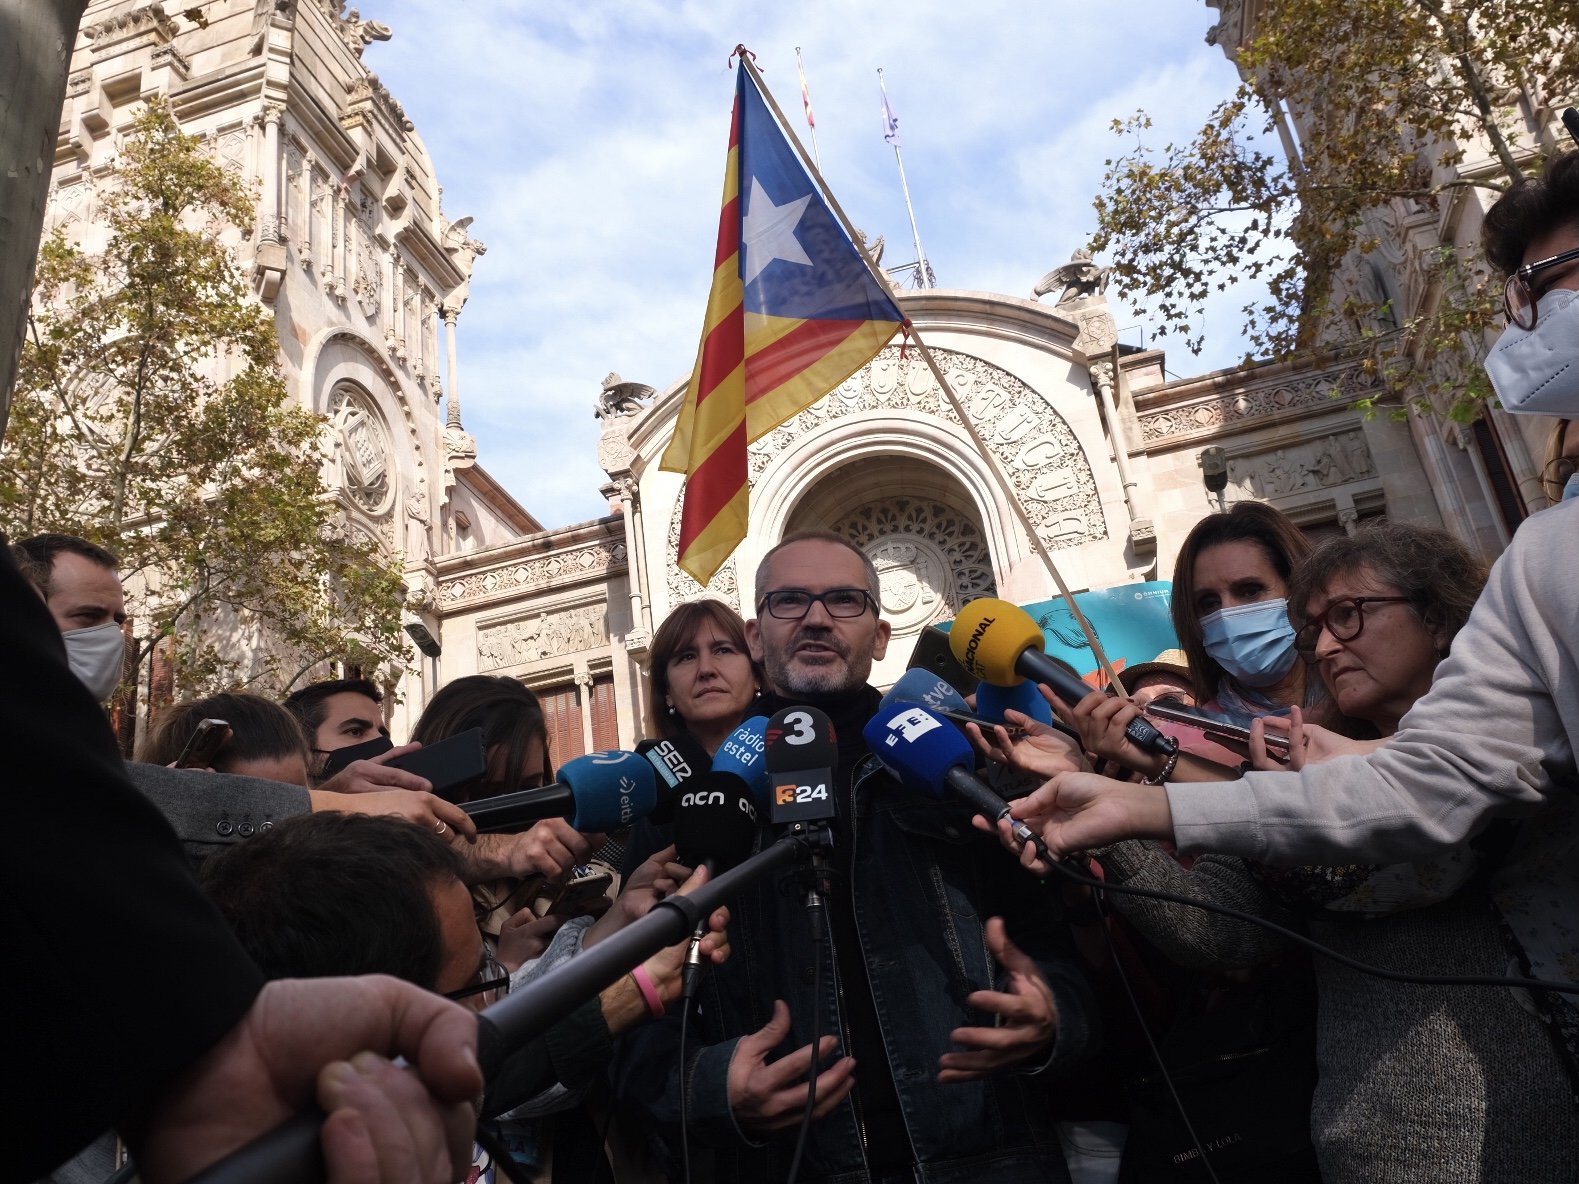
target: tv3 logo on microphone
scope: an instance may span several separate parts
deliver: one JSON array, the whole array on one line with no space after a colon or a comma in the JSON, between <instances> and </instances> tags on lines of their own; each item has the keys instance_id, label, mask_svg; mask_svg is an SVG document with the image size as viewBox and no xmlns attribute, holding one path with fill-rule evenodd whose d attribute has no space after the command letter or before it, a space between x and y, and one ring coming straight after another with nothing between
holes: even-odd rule
<instances>
[{"instance_id":1,"label":"tv3 logo on microphone","mask_svg":"<svg viewBox=\"0 0 1579 1184\"><path fill-rule=\"evenodd\" d=\"M884 742L887 747L897 747L902 740L906 743L914 743L922 736L942 726L942 721L922 708L918 707L893 717L887 724L889 733Z\"/></svg>"}]
</instances>

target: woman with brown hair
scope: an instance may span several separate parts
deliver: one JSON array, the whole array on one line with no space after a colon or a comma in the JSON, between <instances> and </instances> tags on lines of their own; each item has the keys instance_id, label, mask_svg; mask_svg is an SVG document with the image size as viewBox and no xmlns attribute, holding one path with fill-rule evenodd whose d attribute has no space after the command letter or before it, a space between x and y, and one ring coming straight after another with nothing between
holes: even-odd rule
<instances>
[{"instance_id":1,"label":"woman with brown hair","mask_svg":"<svg viewBox=\"0 0 1579 1184\"><path fill-rule=\"evenodd\" d=\"M764 672L748 651L743 619L725 603L714 599L701 599L679 604L659 626L650 650L649 705L654 730L665 739L689 733L712 755L747 716L763 684Z\"/></svg>"}]
</instances>

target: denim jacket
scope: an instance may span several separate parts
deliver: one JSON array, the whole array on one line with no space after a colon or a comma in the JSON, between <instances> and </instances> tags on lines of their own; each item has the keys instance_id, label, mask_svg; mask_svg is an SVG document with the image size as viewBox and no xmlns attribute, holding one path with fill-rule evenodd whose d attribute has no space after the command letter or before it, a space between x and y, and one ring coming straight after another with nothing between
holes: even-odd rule
<instances>
[{"instance_id":1,"label":"denim jacket","mask_svg":"<svg viewBox=\"0 0 1579 1184\"><path fill-rule=\"evenodd\" d=\"M1067 1182L1045 1085L1062 1076L1092 1048L1094 1004L1063 924L1056 891L1024 872L993 838L972 829L967 808L907 793L868 756L856 765L838 822L852 846L853 883L847 894L836 887L831 908L853 900L854 927L920 1181ZM840 981L830 935L816 943L802 892L771 881L731 902L731 960L705 976L687 1036L684 1082L678 1066L679 1024L673 1016L627 1035L616 1058L616 1093L644 1109L677 1161L680 1088L686 1091L694 1179L767 1181L786 1178L797 1130L751 1134L737 1126L728 1103L727 1072L739 1038L767 1024L777 997L789 1004L793 1030L772 1056L802 1048L816 1035L841 1034L841 1050L849 1047L841 1003L855 985ZM992 1022L963 1002L972 991L1005 987L1006 978L986 946L983 927L990 916L1004 916L1011 940L1037 962L1053 991L1059 1024L1053 1048L1039 1062L968 1083L941 1085L936 1080L940 1055L962 1049L948 1038L956 1027ZM860 1103L861 1077L884 1067L857 1064L855 1093L810 1129L800 1179L855 1184L868 1180Z\"/></svg>"}]
</instances>

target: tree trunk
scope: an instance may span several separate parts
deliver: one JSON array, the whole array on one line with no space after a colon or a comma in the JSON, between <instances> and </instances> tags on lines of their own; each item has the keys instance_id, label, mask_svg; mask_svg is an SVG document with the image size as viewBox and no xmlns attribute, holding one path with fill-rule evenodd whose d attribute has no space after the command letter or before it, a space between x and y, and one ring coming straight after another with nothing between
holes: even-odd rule
<instances>
[{"instance_id":1,"label":"tree trunk","mask_svg":"<svg viewBox=\"0 0 1579 1184\"><path fill-rule=\"evenodd\" d=\"M26 323L27 306L53 166L56 139L71 56L87 0L0 0L0 437L4 431Z\"/></svg>"}]
</instances>

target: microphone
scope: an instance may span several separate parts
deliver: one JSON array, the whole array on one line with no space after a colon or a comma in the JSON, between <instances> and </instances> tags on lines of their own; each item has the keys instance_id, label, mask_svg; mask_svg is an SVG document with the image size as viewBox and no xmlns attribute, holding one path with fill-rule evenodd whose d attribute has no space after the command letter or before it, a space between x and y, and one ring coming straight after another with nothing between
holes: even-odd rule
<instances>
[{"instance_id":1,"label":"microphone","mask_svg":"<svg viewBox=\"0 0 1579 1184\"><path fill-rule=\"evenodd\" d=\"M887 706L896 703L917 703L936 713L970 713L969 704L953 685L930 671L915 667L902 675L882 698L882 705Z\"/></svg>"},{"instance_id":2,"label":"microphone","mask_svg":"<svg viewBox=\"0 0 1579 1184\"><path fill-rule=\"evenodd\" d=\"M672 823L681 787L709 768L711 761L704 747L692 736L682 733L676 737L642 740L634 750L646 759L653 769L658 785L657 804L650 816L652 821L659 824Z\"/></svg>"},{"instance_id":3,"label":"microphone","mask_svg":"<svg viewBox=\"0 0 1579 1184\"><path fill-rule=\"evenodd\" d=\"M461 808L474 820L480 833L508 833L522 831L538 821L554 817L569 818L574 829L583 832L602 832L619 829L653 813L657 796L656 779L649 761L635 753L613 750L580 756L561 767L557 783L463 804Z\"/></svg>"},{"instance_id":4,"label":"microphone","mask_svg":"<svg viewBox=\"0 0 1579 1184\"><path fill-rule=\"evenodd\" d=\"M984 681L976 689L977 714L995 724L1007 724L1005 711L1014 709L1034 721L1068 731L1062 723L1056 720L1050 706L1040 692L1038 683L1023 678L1010 688Z\"/></svg>"},{"instance_id":5,"label":"microphone","mask_svg":"<svg viewBox=\"0 0 1579 1184\"><path fill-rule=\"evenodd\" d=\"M737 777L760 811L767 809L769 802L769 775L765 758L769 720L761 715L748 718L725 740L712 760L713 773Z\"/></svg>"},{"instance_id":6,"label":"microphone","mask_svg":"<svg viewBox=\"0 0 1579 1184\"><path fill-rule=\"evenodd\" d=\"M1047 686L1071 708L1093 694L1101 694L1045 656L1043 633L1026 611L1003 600L980 598L964 606L956 618L950 633L950 645L957 659L979 679L1009 688L1025 677ZM1129 740L1143 750L1168 757L1177 750L1178 741L1161 733L1143 717L1136 716L1124 730Z\"/></svg>"},{"instance_id":7,"label":"microphone","mask_svg":"<svg viewBox=\"0 0 1579 1184\"><path fill-rule=\"evenodd\" d=\"M1007 819L1018 842L1031 843L1050 866L1054 861L1040 837L1024 823L1010 816L1008 804L973 774L974 756L971 746L958 730L924 707L914 704L896 704L879 710L862 732L870 751L890 773L907 788L940 799L951 793L966 802L974 811L994 820Z\"/></svg>"},{"instance_id":8,"label":"microphone","mask_svg":"<svg viewBox=\"0 0 1579 1184\"><path fill-rule=\"evenodd\" d=\"M834 794L834 770L839 760L835 729L826 714L812 707L794 706L780 710L769 722L766 735L766 765L771 784L770 818L775 826L833 818L836 813Z\"/></svg>"},{"instance_id":9,"label":"microphone","mask_svg":"<svg viewBox=\"0 0 1579 1184\"><path fill-rule=\"evenodd\" d=\"M707 865L710 878L734 868L750 855L758 832L758 817L750 791L738 774L710 771L693 778L680 793L674 814L674 835L678 861L690 867ZM707 932L707 921L704 915L691 934L681 976L682 1000L688 1003L694 995L702 971L701 943Z\"/></svg>"}]
</instances>

